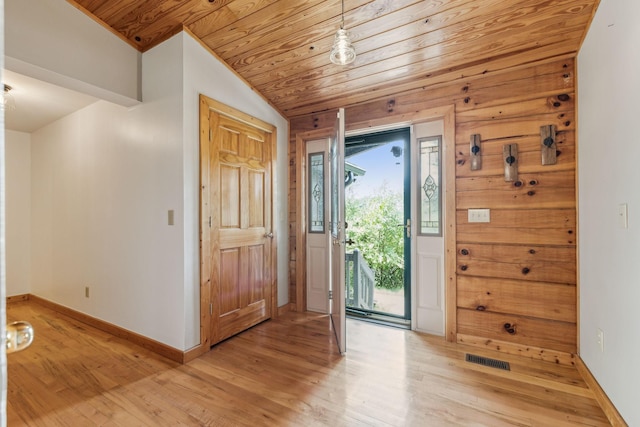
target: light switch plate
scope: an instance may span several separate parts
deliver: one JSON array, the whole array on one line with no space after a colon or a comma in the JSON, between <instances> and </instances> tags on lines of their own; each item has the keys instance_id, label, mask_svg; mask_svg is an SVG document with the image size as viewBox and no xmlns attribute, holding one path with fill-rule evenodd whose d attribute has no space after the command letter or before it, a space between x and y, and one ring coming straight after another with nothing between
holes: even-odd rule
<instances>
[{"instance_id":1,"label":"light switch plate","mask_svg":"<svg viewBox=\"0 0 640 427\"><path fill-rule=\"evenodd\" d=\"M490 209L468 209L468 223L490 223Z\"/></svg>"},{"instance_id":2,"label":"light switch plate","mask_svg":"<svg viewBox=\"0 0 640 427\"><path fill-rule=\"evenodd\" d=\"M628 228L628 205L625 203L618 205L618 209L619 223L621 228L626 229Z\"/></svg>"}]
</instances>

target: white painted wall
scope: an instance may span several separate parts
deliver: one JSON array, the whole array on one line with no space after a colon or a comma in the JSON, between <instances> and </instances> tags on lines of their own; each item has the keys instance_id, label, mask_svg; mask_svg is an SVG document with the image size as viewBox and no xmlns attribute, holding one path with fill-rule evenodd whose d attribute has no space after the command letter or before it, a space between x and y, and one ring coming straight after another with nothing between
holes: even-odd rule
<instances>
[{"instance_id":1,"label":"white painted wall","mask_svg":"<svg viewBox=\"0 0 640 427\"><path fill-rule=\"evenodd\" d=\"M600 6L578 57L579 204L580 328L580 355L614 404L630 426L640 425L640 407L638 403L638 388L640 372L636 364L640 358L640 272L638 268L640 249L640 168L636 162L640 157L640 146L637 133L638 111L637 101L640 96L640 26L636 23L640 12L640 3L636 0L601 0ZM619 225L618 205L628 203L628 230ZM600 351L596 341L596 331L599 327L604 333L604 352Z\"/></svg>"},{"instance_id":2,"label":"white painted wall","mask_svg":"<svg viewBox=\"0 0 640 427\"><path fill-rule=\"evenodd\" d=\"M30 292L31 272L31 226L30 222L31 210L31 136L27 133L6 130L5 135L6 211L6 272L7 276L6 291L7 296L26 294Z\"/></svg>"},{"instance_id":3,"label":"white painted wall","mask_svg":"<svg viewBox=\"0 0 640 427\"><path fill-rule=\"evenodd\" d=\"M182 149L179 86L175 86L173 97L168 88L166 97L155 99L131 110L101 101L32 133L32 293L180 349L185 349L185 332L183 274L183 227L179 221L173 226L167 226L167 210L175 209L177 218L182 217ZM90 298L85 297L85 286L90 286Z\"/></svg>"},{"instance_id":4,"label":"white painted wall","mask_svg":"<svg viewBox=\"0 0 640 427\"><path fill-rule=\"evenodd\" d=\"M279 304L288 303L287 256L287 162L288 122L192 38L181 33L143 54L141 63L143 103L128 109L105 101L96 103L40 129L31 135L31 281L30 292L182 350L191 348L199 343L199 227L198 94L202 93L277 126L276 205L275 219L277 223ZM27 64L40 64L39 51L27 49L20 61ZM74 67L64 76L84 84L85 76ZM45 46L50 39L54 50L60 41L54 33L40 40ZM68 23L75 10L67 8L63 16L52 15ZM167 210L175 211L175 226L167 225ZM29 27L35 25L28 20L21 23ZM66 49L73 51L76 45L70 44ZM111 60L128 62L117 56ZM29 18L17 14L17 20ZM88 285L90 297L84 297ZM68 70L46 70L58 73Z\"/></svg>"},{"instance_id":5,"label":"white painted wall","mask_svg":"<svg viewBox=\"0 0 640 427\"><path fill-rule=\"evenodd\" d=\"M72 89L127 106L136 105L141 98L140 77L140 52L97 23L66 1L56 0L5 0L5 64L6 68L24 75Z\"/></svg>"},{"instance_id":6,"label":"white painted wall","mask_svg":"<svg viewBox=\"0 0 640 427\"><path fill-rule=\"evenodd\" d=\"M288 121L282 116L223 64L217 60L195 40L187 34L183 32L184 54L184 96L185 186L185 227L187 231L185 237L185 263L188 271L199 274L198 256L199 240L198 230L199 202L199 162L198 158L199 142L199 106L198 97L200 93L269 123L277 127L277 158L275 168L276 185L274 189L274 223L278 250L277 256L278 306L288 304L288 226L287 222L288 206L288 148L289 134ZM185 278L186 283L199 278L190 276Z\"/></svg>"}]
</instances>

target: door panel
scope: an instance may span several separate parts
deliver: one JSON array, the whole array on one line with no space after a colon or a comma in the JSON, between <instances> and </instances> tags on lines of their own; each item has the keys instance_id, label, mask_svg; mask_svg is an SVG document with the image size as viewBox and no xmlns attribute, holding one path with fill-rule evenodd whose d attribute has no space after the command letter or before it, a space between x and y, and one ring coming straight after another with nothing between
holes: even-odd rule
<instances>
[{"instance_id":1,"label":"door panel","mask_svg":"<svg viewBox=\"0 0 640 427\"><path fill-rule=\"evenodd\" d=\"M428 160L431 156L432 149L421 151L421 141L436 138L444 134L444 122L440 120L431 122L418 124L414 126L415 138L414 149L415 157L414 162L416 173L412 181L413 188L412 193L415 197L416 215L416 226L415 253L417 269L415 276L416 290L416 301L413 328L417 330L436 335L444 335L445 303L444 290L445 274L444 259L445 253L443 231L444 218L441 214L438 218L440 233L428 234L424 232L434 227L434 224L424 223L419 212L430 212L429 207L421 204L430 198L422 198L422 194L433 190L436 183L440 193L432 193L431 200L435 199L432 194L437 194L438 203L442 203L445 192L443 176L444 169L438 172L436 167L437 182L427 177L433 175L428 172L432 166ZM425 176L428 181L425 186ZM421 166L425 167L423 172Z\"/></svg>"},{"instance_id":2,"label":"door panel","mask_svg":"<svg viewBox=\"0 0 640 427\"><path fill-rule=\"evenodd\" d=\"M344 109L340 108L331 142L330 159L331 181L331 235L332 239L331 252L331 280L330 284L331 306L331 318L339 350L342 354L346 352L345 273L345 250L344 203L345 178L344 167L345 127Z\"/></svg>"},{"instance_id":3,"label":"door panel","mask_svg":"<svg viewBox=\"0 0 640 427\"><path fill-rule=\"evenodd\" d=\"M271 227L271 134L211 110L209 119L211 132L209 155L212 216L211 221L211 321L211 345L219 342L271 317L271 239L273 235Z\"/></svg>"},{"instance_id":4,"label":"door panel","mask_svg":"<svg viewBox=\"0 0 640 427\"><path fill-rule=\"evenodd\" d=\"M240 279L239 275L240 271L240 252L239 248L233 248L220 251L220 282L219 286L220 290L218 296L220 313L223 314L229 313L240 308L240 294L236 292L240 285Z\"/></svg>"},{"instance_id":5,"label":"door panel","mask_svg":"<svg viewBox=\"0 0 640 427\"><path fill-rule=\"evenodd\" d=\"M264 227L264 208L265 204L264 195L265 191L264 180L264 173L260 171L254 171L250 170L248 174L248 186L249 184L248 193L248 208L249 222L248 224L249 228Z\"/></svg>"},{"instance_id":6,"label":"door panel","mask_svg":"<svg viewBox=\"0 0 640 427\"><path fill-rule=\"evenodd\" d=\"M227 201L220 208L220 215L221 227L226 228L240 228L240 168L227 165L220 165L220 183L221 199Z\"/></svg>"},{"instance_id":7,"label":"door panel","mask_svg":"<svg viewBox=\"0 0 640 427\"><path fill-rule=\"evenodd\" d=\"M307 298L307 310L330 314L330 302L327 297L329 291L330 273L330 249L331 245L329 221L330 217L330 209L329 196L330 192L329 155L329 138L306 142L306 188L307 228L306 251L306 276Z\"/></svg>"}]
</instances>

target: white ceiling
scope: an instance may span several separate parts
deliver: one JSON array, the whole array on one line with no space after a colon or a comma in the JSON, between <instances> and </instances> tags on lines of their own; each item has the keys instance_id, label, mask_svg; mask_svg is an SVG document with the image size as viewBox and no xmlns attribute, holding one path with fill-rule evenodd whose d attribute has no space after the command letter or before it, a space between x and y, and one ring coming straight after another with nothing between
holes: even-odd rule
<instances>
[{"instance_id":1,"label":"white ceiling","mask_svg":"<svg viewBox=\"0 0 640 427\"><path fill-rule=\"evenodd\" d=\"M12 111L5 111L5 128L10 130L31 133L69 114L85 107L97 101L97 98L22 75L8 70L4 70L4 83L12 87L10 93L15 101L16 108Z\"/></svg>"}]
</instances>

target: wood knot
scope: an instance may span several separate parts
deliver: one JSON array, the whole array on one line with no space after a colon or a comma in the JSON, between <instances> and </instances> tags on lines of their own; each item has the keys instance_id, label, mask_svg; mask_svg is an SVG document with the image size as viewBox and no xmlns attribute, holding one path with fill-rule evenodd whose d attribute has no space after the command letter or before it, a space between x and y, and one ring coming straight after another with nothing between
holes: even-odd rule
<instances>
[{"instance_id":1,"label":"wood knot","mask_svg":"<svg viewBox=\"0 0 640 427\"><path fill-rule=\"evenodd\" d=\"M512 335L513 335L516 333L515 324L505 323L503 326L506 332Z\"/></svg>"}]
</instances>

